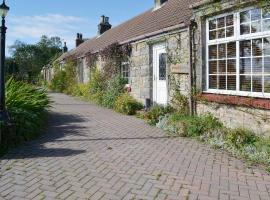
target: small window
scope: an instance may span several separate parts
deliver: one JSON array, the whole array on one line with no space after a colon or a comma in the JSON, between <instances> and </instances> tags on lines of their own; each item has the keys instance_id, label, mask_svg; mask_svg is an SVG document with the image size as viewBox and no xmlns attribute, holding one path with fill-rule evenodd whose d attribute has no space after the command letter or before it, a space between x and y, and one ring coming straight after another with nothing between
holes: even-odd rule
<instances>
[{"instance_id":1,"label":"small window","mask_svg":"<svg viewBox=\"0 0 270 200\"><path fill-rule=\"evenodd\" d=\"M123 78L125 78L129 83L130 81L130 66L128 62L124 62L123 64L122 62L121 70L121 74Z\"/></svg>"},{"instance_id":2,"label":"small window","mask_svg":"<svg viewBox=\"0 0 270 200\"><path fill-rule=\"evenodd\" d=\"M167 61L167 54L165 53L161 53L159 56L159 80L166 80L166 69L167 63L166 65Z\"/></svg>"}]
</instances>

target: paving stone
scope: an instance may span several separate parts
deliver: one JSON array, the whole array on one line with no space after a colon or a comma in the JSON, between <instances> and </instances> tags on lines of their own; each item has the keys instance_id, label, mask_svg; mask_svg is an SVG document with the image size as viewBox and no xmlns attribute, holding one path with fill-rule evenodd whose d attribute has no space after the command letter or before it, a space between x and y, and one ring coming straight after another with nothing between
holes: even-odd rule
<instances>
[{"instance_id":1,"label":"paving stone","mask_svg":"<svg viewBox=\"0 0 270 200\"><path fill-rule=\"evenodd\" d=\"M270 176L265 172L256 168L248 169L242 161L231 157L225 152L214 150L195 140L184 138L168 138L162 130L146 125L143 121L131 116L124 116L107 109L61 94L51 94L54 103L50 113L49 123L41 137L9 152L0 160L0 200L27 199L57 199L126 200L148 199L153 200L163 199L168 200L187 199L191 200L218 199L230 200L237 199L259 200L270 199Z\"/></svg>"}]
</instances>

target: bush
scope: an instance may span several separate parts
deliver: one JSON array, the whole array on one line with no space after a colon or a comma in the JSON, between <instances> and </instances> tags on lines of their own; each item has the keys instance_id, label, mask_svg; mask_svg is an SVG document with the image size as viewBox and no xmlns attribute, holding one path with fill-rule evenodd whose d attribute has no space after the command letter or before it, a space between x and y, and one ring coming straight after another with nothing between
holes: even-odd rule
<instances>
[{"instance_id":1,"label":"bush","mask_svg":"<svg viewBox=\"0 0 270 200\"><path fill-rule=\"evenodd\" d=\"M257 140L258 142L258 136L257 136L252 132L248 130L239 128L237 129L227 129L225 132L226 142L233 145L238 148L239 148L245 145L254 145Z\"/></svg>"},{"instance_id":2,"label":"bush","mask_svg":"<svg viewBox=\"0 0 270 200\"><path fill-rule=\"evenodd\" d=\"M6 88L6 103L8 111L11 117L12 121L14 121L16 125L16 142L18 143L29 140L33 138L38 134L40 130L40 126L41 126L47 113L47 109L49 108L50 100L45 91L23 82L17 81L11 79L7 81Z\"/></svg>"},{"instance_id":3,"label":"bush","mask_svg":"<svg viewBox=\"0 0 270 200\"><path fill-rule=\"evenodd\" d=\"M172 113L174 111L172 107L168 106L165 106L155 105L151 107L149 111L144 114L144 118L148 124L149 123L151 125L155 125L159 122L159 118L166 115L167 114Z\"/></svg>"},{"instance_id":4,"label":"bush","mask_svg":"<svg viewBox=\"0 0 270 200\"><path fill-rule=\"evenodd\" d=\"M84 84L80 83L82 84L76 84L73 86L71 92L72 90L72 94L70 95L81 97L87 97L85 98L89 97L89 93L90 95L88 85Z\"/></svg>"},{"instance_id":5,"label":"bush","mask_svg":"<svg viewBox=\"0 0 270 200\"><path fill-rule=\"evenodd\" d=\"M124 87L127 82L126 80L119 75L117 75L108 81L108 85L104 94L103 99L103 106L110 108L113 108L114 106L114 104L118 96L119 97L124 91Z\"/></svg>"},{"instance_id":6,"label":"bush","mask_svg":"<svg viewBox=\"0 0 270 200\"><path fill-rule=\"evenodd\" d=\"M103 74L98 70L97 69L91 73L91 77L89 83L89 89L90 95L93 95L100 92L105 90L106 88L106 79L105 79Z\"/></svg>"},{"instance_id":7,"label":"bush","mask_svg":"<svg viewBox=\"0 0 270 200\"><path fill-rule=\"evenodd\" d=\"M178 113L184 115L188 115L189 111L189 106L187 97L183 95L178 91L176 91L173 96L171 102L172 106L175 110Z\"/></svg>"},{"instance_id":8,"label":"bush","mask_svg":"<svg viewBox=\"0 0 270 200\"><path fill-rule=\"evenodd\" d=\"M54 91L59 92L63 92L65 91L67 87L66 82L66 72L64 71L57 71L52 80L50 86L49 84L49 88L53 90Z\"/></svg>"},{"instance_id":9,"label":"bush","mask_svg":"<svg viewBox=\"0 0 270 200\"><path fill-rule=\"evenodd\" d=\"M114 106L114 110L121 113L129 115L133 115L137 113L136 112L137 110L141 110L143 107L143 105L142 104L138 102L132 97L127 93L124 93L116 99Z\"/></svg>"},{"instance_id":10,"label":"bush","mask_svg":"<svg viewBox=\"0 0 270 200\"><path fill-rule=\"evenodd\" d=\"M168 123L171 126L175 126L176 130L177 133L182 136L193 137L211 134L216 130L221 128L222 124L218 121L218 119L209 114L201 116L189 116L178 114L174 114L170 116Z\"/></svg>"}]
</instances>

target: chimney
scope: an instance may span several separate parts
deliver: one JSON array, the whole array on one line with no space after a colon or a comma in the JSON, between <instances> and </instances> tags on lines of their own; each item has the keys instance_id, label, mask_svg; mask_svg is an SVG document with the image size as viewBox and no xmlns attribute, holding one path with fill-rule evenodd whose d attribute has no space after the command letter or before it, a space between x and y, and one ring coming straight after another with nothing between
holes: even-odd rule
<instances>
[{"instance_id":1,"label":"chimney","mask_svg":"<svg viewBox=\"0 0 270 200\"><path fill-rule=\"evenodd\" d=\"M68 46L67 48L66 42L64 42L63 53L69 52L68 51Z\"/></svg>"},{"instance_id":2,"label":"chimney","mask_svg":"<svg viewBox=\"0 0 270 200\"><path fill-rule=\"evenodd\" d=\"M160 7L169 0L155 0L155 8L159 8Z\"/></svg>"},{"instance_id":3,"label":"chimney","mask_svg":"<svg viewBox=\"0 0 270 200\"><path fill-rule=\"evenodd\" d=\"M76 41L76 47L77 47L84 42L83 39L83 35L81 33L77 33L77 37L75 43Z\"/></svg>"},{"instance_id":4,"label":"chimney","mask_svg":"<svg viewBox=\"0 0 270 200\"><path fill-rule=\"evenodd\" d=\"M98 26L98 35L100 35L107 31L111 29L112 26L109 22L109 17L107 17L103 15L102 15L100 19L100 24Z\"/></svg>"}]
</instances>

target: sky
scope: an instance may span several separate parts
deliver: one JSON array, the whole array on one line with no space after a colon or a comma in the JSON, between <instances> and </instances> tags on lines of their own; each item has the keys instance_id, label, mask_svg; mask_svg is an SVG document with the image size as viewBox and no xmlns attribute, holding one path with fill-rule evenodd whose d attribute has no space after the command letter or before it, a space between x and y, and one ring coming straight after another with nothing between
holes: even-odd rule
<instances>
[{"instance_id":1,"label":"sky","mask_svg":"<svg viewBox=\"0 0 270 200\"><path fill-rule=\"evenodd\" d=\"M110 23L115 26L149 9L153 7L154 3L154 0L94 0L6 0L6 4L11 8L6 18L7 26L7 47L13 44L17 40L27 43L36 43L42 35L46 35L50 37L55 36L59 36L62 40L67 42L69 49L74 48L76 33L82 33L84 38L91 38L97 34L97 27L101 14L110 17Z\"/></svg>"}]
</instances>

